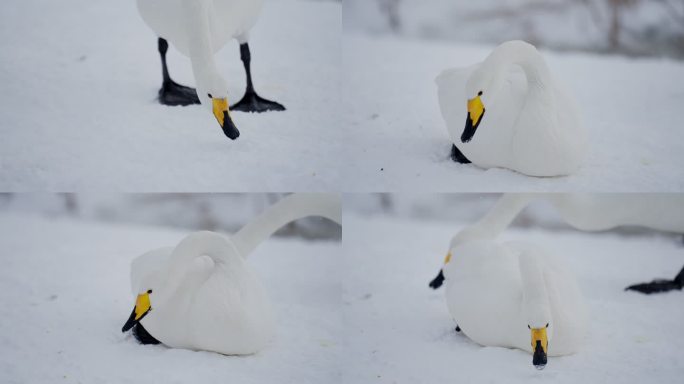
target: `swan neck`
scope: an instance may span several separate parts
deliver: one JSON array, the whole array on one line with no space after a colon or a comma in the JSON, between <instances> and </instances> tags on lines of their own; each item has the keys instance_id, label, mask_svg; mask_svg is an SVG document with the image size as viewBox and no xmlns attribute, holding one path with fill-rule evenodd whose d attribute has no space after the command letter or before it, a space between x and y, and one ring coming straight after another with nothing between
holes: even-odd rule
<instances>
[{"instance_id":1,"label":"swan neck","mask_svg":"<svg viewBox=\"0 0 684 384\"><path fill-rule=\"evenodd\" d=\"M504 194L496 203L492 209L474 225L476 231L482 234L484 238L494 239L502 232L509 227L512 222L525 207L534 199L534 195L530 194Z\"/></svg>"},{"instance_id":2,"label":"swan neck","mask_svg":"<svg viewBox=\"0 0 684 384\"><path fill-rule=\"evenodd\" d=\"M493 52L491 56L487 60L494 66L497 73L505 73L511 65L519 65L523 70L527 79L528 85L544 88L550 79L550 72L543 58L539 53L534 46L526 43L516 44L505 43Z\"/></svg>"},{"instance_id":3,"label":"swan neck","mask_svg":"<svg viewBox=\"0 0 684 384\"><path fill-rule=\"evenodd\" d=\"M341 206L339 196L330 194L293 194L282 199L270 207L263 213L245 226L232 237L234 243L240 255L245 258L262 242L283 226L298 219L310 216L319 216L327 218L341 225Z\"/></svg>"},{"instance_id":4,"label":"swan neck","mask_svg":"<svg viewBox=\"0 0 684 384\"><path fill-rule=\"evenodd\" d=\"M192 65L193 74L197 82L202 84L205 89L217 75L219 76L217 67L214 58L214 49L211 39L211 27L209 19L212 4L209 1L183 0L183 8L186 15L186 33L189 43L189 55Z\"/></svg>"},{"instance_id":5,"label":"swan neck","mask_svg":"<svg viewBox=\"0 0 684 384\"><path fill-rule=\"evenodd\" d=\"M549 300L543 270L537 253L529 250L523 250L519 256L519 265L522 287L522 295L524 316L529 326L533 328L540 328L551 322L551 314Z\"/></svg>"}]
</instances>

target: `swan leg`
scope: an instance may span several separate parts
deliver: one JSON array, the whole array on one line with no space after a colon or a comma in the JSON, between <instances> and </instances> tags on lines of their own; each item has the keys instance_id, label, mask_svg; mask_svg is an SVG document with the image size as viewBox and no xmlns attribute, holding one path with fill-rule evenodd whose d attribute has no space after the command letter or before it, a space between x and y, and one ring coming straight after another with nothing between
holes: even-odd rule
<instances>
[{"instance_id":1,"label":"swan leg","mask_svg":"<svg viewBox=\"0 0 684 384\"><path fill-rule=\"evenodd\" d=\"M641 283L632 285L625 288L625 290L630 290L639 292L644 294L648 294L666 292L673 290L681 290L684 286L684 266L682 269L673 280L660 279L656 279L650 282L646 283Z\"/></svg>"},{"instance_id":2,"label":"swan leg","mask_svg":"<svg viewBox=\"0 0 684 384\"><path fill-rule=\"evenodd\" d=\"M466 164L471 163L471 161L465 157L459 149L454 145L452 145L451 152L451 159L455 162Z\"/></svg>"},{"instance_id":3,"label":"swan leg","mask_svg":"<svg viewBox=\"0 0 684 384\"><path fill-rule=\"evenodd\" d=\"M161 57L163 76L163 83L158 95L158 99L161 104L171 106L184 106L201 103L197 96L195 89L178 84L172 80L169 74L166 59L166 55L168 48L168 42L162 38L158 38L158 49Z\"/></svg>"},{"instance_id":4,"label":"swan leg","mask_svg":"<svg viewBox=\"0 0 684 384\"><path fill-rule=\"evenodd\" d=\"M443 273L443 269L440 269L439 273L438 274L429 284L430 288L435 289L435 290L441 287L443 283L445 278Z\"/></svg>"},{"instance_id":5,"label":"swan leg","mask_svg":"<svg viewBox=\"0 0 684 384\"><path fill-rule=\"evenodd\" d=\"M241 57L246 73L246 90L242 99L234 105L229 108L234 111L253 112L278 111L284 111L286 107L276 102L265 99L259 96L254 89L251 72L251 55L248 43L244 43L240 44L240 51Z\"/></svg>"}]
</instances>

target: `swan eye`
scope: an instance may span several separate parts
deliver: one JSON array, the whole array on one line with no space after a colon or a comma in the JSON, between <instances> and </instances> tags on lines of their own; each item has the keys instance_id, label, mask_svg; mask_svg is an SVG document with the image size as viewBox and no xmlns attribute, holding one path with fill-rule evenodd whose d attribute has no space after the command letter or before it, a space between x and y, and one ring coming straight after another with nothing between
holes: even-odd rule
<instances>
[{"instance_id":1,"label":"swan eye","mask_svg":"<svg viewBox=\"0 0 684 384\"><path fill-rule=\"evenodd\" d=\"M481 91L480 91L478 92L478 96L480 96L484 93Z\"/></svg>"},{"instance_id":2,"label":"swan eye","mask_svg":"<svg viewBox=\"0 0 684 384\"><path fill-rule=\"evenodd\" d=\"M207 94L209 98L213 98L214 97L210 94L212 93L209 93Z\"/></svg>"},{"instance_id":3,"label":"swan eye","mask_svg":"<svg viewBox=\"0 0 684 384\"><path fill-rule=\"evenodd\" d=\"M528 325L528 329L532 329L531 328L528 324L527 327Z\"/></svg>"},{"instance_id":4,"label":"swan eye","mask_svg":"<svg viewBox=\"0 0 684 384\"><path fill-rule=\"evenodd\" d=\"M548 328L549 324L548 322L545 327L546 328Z\"/></svg>"},{"instance_id":5,"label":"swan eye","mask_svg":"<svg viewBox=\"0 0 684 384\"><path fill-rule=\"evenodd\" d=\"M146 292L149 294L151 294L153 291L151 289Z\"/></svg>"}]
</instances>

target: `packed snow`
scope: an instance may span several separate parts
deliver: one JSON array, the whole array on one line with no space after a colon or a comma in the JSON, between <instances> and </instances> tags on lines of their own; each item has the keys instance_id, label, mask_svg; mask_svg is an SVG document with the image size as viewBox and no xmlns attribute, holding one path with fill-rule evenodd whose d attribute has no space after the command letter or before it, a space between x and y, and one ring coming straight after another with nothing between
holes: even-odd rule
<instances>
[{"instance_id":1,"label":"packed snow","mask_svg":"<svg viewBox=\"0 0 684 384\"><path fill-rule=\"evenodd\" d=\"M467 66L483 60L495 46L413 40L388 37L375 37L346 32L343 37L343 81L342 92L344 124L355 143L344 152L350 163L343 173L346 191L415 191L438 192L460 191L491 192L512 191L653 192L682 191L684 183L684 132L681 128L681 106L684 101L684 63L666 59L633 59L617 56L602 56L583 53L557 53L541 50L553 74L578 101L583 122L588 130L590 146L589 153L579 171L569 177L537 178L502 169L483 170L471 164L457 164L450 159L451 142L439 110L435 77L446 68Z\"/></svg>"},{"instance_id":2,"label":"packed snow","mask_svg":"<svg viewBox=\"0 0 684 384\"><path fill-rule=\"evenodd\" d=\"M346 336L355 358L346 360L346 383L433 383L450 382L527 383L540 380L557 383L604 382L624 383L667 382L680 378L684 369L683 290L650 296L622 291L625 286L657 277L672 278L684 265L684 247L679 236L649 233L627 235L623 233L583 233L571 230L509 229L500 240L518 240L534 243L559 256L575 273L590 310L590 329L583 348L574 356L550 357L545 370L537 371L532 364L532 355L520 350L479 346L457 331L445 303L443 288L433 292L427 284L436 274L448 249L449 239L464 225L448 221L408 219L377 214L368 216L344 211L344 242L345 266L343 299Z\"/></svg>"},{"instance_id":3,"label":"packed snow","mask_svg":"<svg viewBox=\"0 0 684 384\"><path fill-rule=\"evenodd\" d=\"M0 190L25 191L81 191L85 190L142 191L328 191L337 186L343 133L338 119L341 3L293 0L267 1L250 39L255 87L262 96L283 103L288 111L257 114L235 112L232 116L242 135L234 142L225 137L212 113L202 106L168 107L160 105L155 99L161 83L161 68L155 35L138 14L135 1L45 0L6 0L0 17L0 82L4 86L0 96ZM229 83L229 100L236 103L245 91L245 77L237 43L233 41L216 54L217 66ZM189 60L170 47L168 57L170 75L179 83L195 86Z\"/></svg>"},{"instance_id":4,"label":"packed snow","mask_svg":"<svg viewBox=\"0 0 684 384\"><path fill-rule=\"evenodd\" d=\"M344 348L341 309L341 248L338 242L312 242L290 239L272 238L259 246L248 261L270 295L277 321L277 336L266 349L254 355L240 357L168 348L162 345L139 345L130 333L122 335L121 328L132 310L135 299L130 291L129 264L133 258L153 248L177 244L188 232L161 228L130 225L115 225L15 213L0 214L0 248L2 252L0 277L0 383L153 383L222 382L247 383L318 383L335 382L341 376Z\"/></svg>"}]
</instances>

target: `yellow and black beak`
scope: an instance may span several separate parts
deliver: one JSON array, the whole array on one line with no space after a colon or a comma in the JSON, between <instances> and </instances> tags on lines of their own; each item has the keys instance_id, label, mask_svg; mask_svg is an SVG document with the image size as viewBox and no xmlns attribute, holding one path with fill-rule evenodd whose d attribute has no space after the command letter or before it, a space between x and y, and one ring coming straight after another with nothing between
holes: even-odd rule
<instances>
[{"instance_id":1,"label":"yellow and black beak","mask_svg":"<svg viewBox=\"0 0 684 384\"><path fill-rule=\"evenodd\" d=\"M533 353L533 364L536 369L540 370L544 369L547 362L547 351L548 347L547 330L549 324L547 323L545 327L541 328L532 328L528 327L531 333L531 342Z\"/></svg>"},{"instance_id":2,"label":"yellow and black beak","mask_svg":"<svg viewBox=\"0 0 684 384\"><path fill-rule=\"evenodd\" d=\"M138 295L136 300L136 304L130 316L122 328L122 332L126 332L130 329L149 313L152 309L149 296L152 292L152 290L148 290L147 292Z\"/></svg>"},{"instance_id":3,"label":"yellow and black beak","mask_svg":"<svg viewBox=\"0 0 684 384\"><path fill-rule=\"evenodd\" d=\"M438 274L429 284L430 287L435 290L442 286L445 279L443 272L443 268L441 268ZM446 256L444 260L444 265L445 265L450 262L451 256L451 252L449 252Z\"/></svg>"},{"instance_id":4,"label":"yellow and black beak","mask_svg":"<svg viewBox=\"0 0 684 384\"><path fill-rule=\"evenodd\" d=\"M462 142L465 143L470 141L474 135L485 113L485 109L482 101L480 97L483 92L479 92L475 98L468 100L467 105L468 116L467 116L465 128L462 134L461 139Z\"/></svg>"},{"instance_id":5,"label":"yellow and black beak","mask_svg":"<svg viewBox=\"0 0 684 384\"><path fill-rule=\"evenodd\" d=\"M229 111L227 98L212 98L212 107L213 113L220 125L225 135L232 140L239 138L240 133L231 118Z\"/></svg>"}]
</instances>

